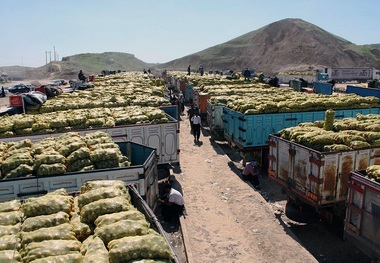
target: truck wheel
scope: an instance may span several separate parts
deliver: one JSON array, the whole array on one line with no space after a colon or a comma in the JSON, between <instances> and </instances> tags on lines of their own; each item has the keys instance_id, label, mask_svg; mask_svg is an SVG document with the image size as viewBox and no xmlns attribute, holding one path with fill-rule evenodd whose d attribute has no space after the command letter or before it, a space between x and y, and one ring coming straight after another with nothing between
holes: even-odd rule
<instances>
[{"instance_id":1,"label":"truck wheel","mask_svg":"<svg viewBox=\"0 0 380 263\"><path fill-rule=\"evenodd\" d=\"M314 211L312 207L307 206L303 206L301 211L299 206L297 206L291 202L287 202L285 209L285 215L290 219L297 222L302 223L315 223L319 222L320 218L319 214L315 211Z\"/></svg>"}]
</instances>

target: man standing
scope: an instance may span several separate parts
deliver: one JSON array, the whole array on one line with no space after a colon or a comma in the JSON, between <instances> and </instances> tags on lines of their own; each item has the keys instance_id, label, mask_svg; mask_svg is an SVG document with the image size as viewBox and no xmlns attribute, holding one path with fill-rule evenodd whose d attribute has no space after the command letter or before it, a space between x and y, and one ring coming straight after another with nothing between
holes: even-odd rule
<instances>
[{"instance_id":1,"label":"man standing","mask_svg":"<svg viewBox=\"0 0 380 263\"><path fill-rule=\"evenodd\" d=\"M193 126L193 122L192 119L196 111L196 108L195 110L193 103L190 108L189 110L188 108L187 114L190 121L191 133L192 134L194 134Z\"/></svg>"},{"instance_id":2,"label":"man standing","mask_svg":"<svg viewBox=\"0 0 380 263\"><path fill-rule=\"evenodd\" d=\"M78 79L82 81L83 83L86 82L86 78L82 70L81 69L78 75Z\"/></svg>"},{"instance_id":3,"label":"man standing","mask_svg":"<svg viewBox=\"0 0 380 263\"><path fill-rule=\"evenodd\" d=\"M186 75L190 75L191 65L189 65L187 71L188 69L188 74Z\"/></svg>"},{"instance_id":4,"label":"man standing","mask_svg":"<svg viewBox=\"0 0 380 263\"><path fill-rule=\"evenodd\" d=\"M193 117L192 118L193 128L194 142L199 142L200 135L201 123L201 118L198 111L195 111L195 113Z\"/></svg>"}]
</instances>

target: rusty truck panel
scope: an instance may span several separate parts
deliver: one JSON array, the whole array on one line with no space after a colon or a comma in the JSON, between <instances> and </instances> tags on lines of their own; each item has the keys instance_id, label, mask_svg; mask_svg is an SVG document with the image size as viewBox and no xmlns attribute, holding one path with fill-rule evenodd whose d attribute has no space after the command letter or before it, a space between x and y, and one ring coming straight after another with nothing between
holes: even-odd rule
<instances>
[{"instance_id":1,"label":"rusty truck panel","mask_svg":"<svg viewBox=\"0 0 380 263\"><path fill-rule=\"evenodd\" d=\"M294 196L315 207L324 207L331 206L337 203L343 203L347 200L348 183L351 171L360 169L364 169L370 165L380 162L380 147L375 148L336 152L321 152L288 140L283 139L277 135L269 135L269 166L268 170L269 178L279 183L283 186Z\"/></svg>"}]
</instances>

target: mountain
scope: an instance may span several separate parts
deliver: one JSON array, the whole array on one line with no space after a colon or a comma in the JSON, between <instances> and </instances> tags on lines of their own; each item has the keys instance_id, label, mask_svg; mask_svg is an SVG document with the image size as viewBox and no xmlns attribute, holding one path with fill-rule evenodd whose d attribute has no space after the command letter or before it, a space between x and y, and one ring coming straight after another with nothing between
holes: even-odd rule
<instances>
[{"instance_id":1,"label":"mountain","mask_svg":"<svg viewBox=\"0 0 380 263\"><path fill-rule=\"evenodd\" d=\"M57 78L71 79L76 78L79 68L83 70L85 75L98 74L103 70L139 71L145 68L160 71L164 69L173 70L186 70L188 65L192 65L192 69L197 69L199 65L203 65L206 72L210 70L223 70L230 69L239 71L246 67L269 75L294 71L309 71L317 69L321 70L326 67L371 67L380 68L380 44L356 45L347 40L332 34L319 27L300 19L289 18L275 22L226 42L163 64L153 64L144 62L136 58L132 54L113 52L81 54L65 57L60 61L54 61L40 68L10 67L0 67L0 72L6 72L12 78L26 79Z\"/></svg>"},{"instance_id":2,"label":"mountain","mask_svg":"<svg viewBox=\"0 0 380 263\"><path fill-rule=\"evenodd\" d=\"M154 64L144 62L138 59L133 54L114 52L107 52L103 53L92 53L80 54L66 57L62 57L62 61L53 61L39 68L31 68L15 66L16 67L0 67L0 72L6 72L10 78L18 80L27 79L52 79L56 78L71 79L76 79L80 69L82 69L86 76L93 74L100 74L102 70L139 71L155 66Z\"/></svg>"},{"instance_id":3,"label":"mountain","mask_svg":"<svg viewBox=\"0 0 380 263\"><path fill-rule=\"evenodd\" d=\"M293 19L289 18L272 23L257 30L248 33L224 43L217 45L196 53L159 65L159 68L176 69L186 70L188 65L198 68L199 65L203 65L206 71L216 69L223 70L227 69L240 70L247 67L270 74L298 70L322 69L326 67L354 67L365 66L380 67L380 44L372 45L358 46L346 40L332 34L312 24L299 19Z\"/></svg>"}]
</instances>

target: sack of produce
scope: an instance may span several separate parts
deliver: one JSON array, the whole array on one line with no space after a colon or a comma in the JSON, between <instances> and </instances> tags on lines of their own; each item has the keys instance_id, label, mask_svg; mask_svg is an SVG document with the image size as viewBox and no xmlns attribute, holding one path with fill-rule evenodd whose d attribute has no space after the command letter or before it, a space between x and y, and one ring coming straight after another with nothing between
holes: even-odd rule
<instances>
[{"instance_id":1,"label":"sack of produce","mask_svg":"<svg viewBox=\"0 0 380 263\"><path fill-rule=\"evenodd\" d=\"M67 156L66 160L66 164L70 164L78 160L85 159L90 159L90 150L88 147L84 146L72 152Z\"/></svg>"},{"instance_id":2,"label":"sack of produce","mask_svg":"<svg viewBox=\"0 0 380 263\"><path fill-rule=\"evenodd\" d=\"M80 216L78 214L74 214L71 219L70 222L71 226L76 238L80 241L82 241L89 237L93 232L89 225L81 222Z\"/></svg>"},{"instance_id":3,"label":"sack of produce","mask_svg":"<svg viewBox=\"0 0 380 263\"><path fill-rule=\"evenodd\" d=\"M81 210L80 214L81 218L81 222L91 224L93 224L96 219L100 216L106 214L114 213L118 212L131 210L133 206L130 203L129 199L124 196L119 196L121 197L110 198L98 200L88 204L84 206Z\"/></svg>"},{"instance_id":4,"label":"sack of produce","mask_svg":"<svg viewBox=\"0 0 380 263\"><path fill-rule=\"evenodd\" d=\"M94 223L95 223L96 227L100 227L109 225L116 222L123 220L146 220L145 215L136 209L132 209L130 210L117 213L107 214L100 216L96 219Z\"/></svg>"},{"instance_id":5,"label":"sack of produce","mask_svg":"<svg viewBox=\"0 0 380 263\"><path fill-rule=\"evenodd\" d=\"M325 112L325 116L324 129L327 131L331 131L333 129L333 125L335 117L335 111L330 109Z\"/></svg>"},{"instance_id":6,"label":"sack of produce","mask_svg":"<svg viewBox=\"0 0 380 263\"><path fill-rule=\"evenodd\" d=\"M25 219L21 226L21 231L23 232L27 232L34 231L41 228L47 228L52 227L70 222L69 218L69 214L61 211L60 212L47 215L43 215L31 217Z\"/></svg>"},{"instance_id":7,"label":"sack of produce","mask_svg":"<svg viewBox=\"0 0 380 263\"><path fill-rule=\"evenodd\" d=\"M118 149L113 148L109 148L107 149L97 149L92 151L90 155L91 161L96 162L104 161L109 160L117 160L118 162L118 158L120 154L120 150Z\"/></svg>"},{"instance_id":8,"label":"sack of produce","mask_svg":"<svg viewBox=\"0 0 380 263\"><path fill-rule=\"evenodd\" d=\"M7 250L19 250L21 247L20 243L21 241L20 237L17 235L7 235L0 237L0 251ZM1 259L0 262L2 262Z\"/></svg>"},{"instance_id":9,"label":"sack of produce","mask_svg":"<svg viewBox=\"0 0 380 263\"><path fill-rule=\"evenodd\" d=\"M81 171L88 170L94 170L95 168L92 161L88 158L89 159L79 159L71 163L68 163L66 164L67 168L67 172Z\"/></svg>"},{"instance_id":10,"label":"sack of produce","mask_svg":"<svg viewBox=\"0 0 380 263\"><path fill-rule=\"evenodd\" d=\"M34 260L33 259L32 263L76 263L83 262L83 256L79 253L75 252L70 254L55 256L51 256Z\"/></svg>"},{"instance_id":11,"label":"sack of produce","mask_svg":"<svg viewBox=\"0 0 380 263\"><path fill-rule=\"evenodd\" d=\"M369 178L376 181L376 182L380 182L380 165L372 165L366 168L366 173Z\"/></svg>"},{"instance_id":12,"label":"sack of produce","mask_svg":"<svg viewBox=\"0 0 380 263\"><path fill-rule=\"evenodd\" d=\"M9 212L1 212L0 215L0 225L7 226L11 225L15 225L21 223L23 214L22 213L21 211L11 211Z\"/></svg>"},{"instance_id":13,"label":"sack of produce","mask_svg":"<svg viewBox=\"0 0 380 263\"><path fill-rule=\"evenodd\" d=\"M55 163L53 164L41 164L38 169L37 172L37 176L46 176L61 175L66 173L67 169L64 163Z\"/></svg>"},{"instance_id":14,"label":"sack of produce","mask_svg":"<svg viewBox=\"0 0 380 263\"><path fill-rule=\"evenodd\" d=\"M120 180L95 180L93 181L88 181L83 184L81 188L81 194L85 193L91 190L107 187L111 187L123 190L127 190L126 186L125 182L124 182Z\"/></svg>"},{"instance_id":15,"label":"sack of produce","mask_svg":"<svg viewBox=\"0 0 380 263\"><path fill-rule=\"evenodd\" d=\"M0 225L0 237L2 237L8 235L14 235L18 234L18 233L20 229L21 224L15 224L17 225L8 226L4 226Z\"/></svg>"},{"instance_id":16,"label":"sack of produce","mask_svg":"<svg viewBox=\"0 0 380 263\"><path fill-rule=\"evenodd\" d=\"M117 239L110 241L108 245L110 258L113 263L125 262L129 260L140 258L149 259L170 259L173 257L169 247L165 240L162 236L154 234L149 234L142 236L134 236Z\"/></svg>"},{"instance_id":17,"label":"sack of produce","mask_svg":"<svg viewBox=\"0 0 380 263\"><path fill-rule=\"evenodd\" d=\"M76 139L78 140L68 142L64 144L61 142L62 143L60 147L58 149L59 152L66 157L67 157L73 152L83 147L87 147L86 143L81 139Z\"/></svg>"},{"instance_id":18,"label":"sack of produce","mask_svg":"<svg viewBox=\"0 0 380 263\"><path fill-rule=\"evenodd\" d=\"M4 172L3 177L3 179L17 178L24 177L33 176L33 167L27 164L20 164L18 167L10 171L6 172Z\"/></svg>"},{"instance_id":19,"label":"sack of produce","mask_svg":"<svg viewBox=\"0 0 380 263\"><path fill-rule=\"evenodd\" d=\"M89 191L78 196L78 206L80 210L86 205L90 203L101 199L118 197L119 196L124 196L129 200L130 200L130 196L126 188L125 189L121 189L117 188L110 186L112 187L104 187Z\"/></svg>"},{"instance_id":20,"label":"sack of produce","mask_svg":"<svg viewBox=\"0 0 380 263\"><path fill-rule=\"evenodd\" d=\"M0 212L4 212L17 211L21 209L21 201L19 200L11 200L13 201L1 202L0 203Z\"/></svg>"},{"instance_id":21,"label":"sack of produce","mask_svg":"<svg viewBox=\"0 0 380 263\"><path fill-rule=\"evenodd\" d=\"M63 164L66 162L66 158L55 150L51 151L48 151L42 154L36 155L34 157L34 164L35 170L39 170L37 169L43 164L54 164L59 163Z\"/></svg>"},{"instance_id":22,"label":"sack of produce","mask_svg":"<svg viewBox=\"0 0 380 263\"><path fill-rule=\"evenodd\" d=\"M4 250L0 251L0 262L8 263L15 263L19 262L22 263L23 261L18 251L13 250L15 249L12 249L8 250Z\"/></svg>"},{"instance_id":23,"label":"sack of produce","mask_svg":"<svg viewBox=\"0 0 380 263\"><path fill-rule=\"evenodd\" d=\"M34 231L26 232L20 232L21 242L22 247L23 247L28 244L34 242L39 242L47 240L76 240L76 238L71 224L67 223L55 226L46 228L41 228Z\"/></svg>"},{"instance_id":24,"label":"sack of produce","mask_svg":"<svg viewBox=\"0 0 380 263\"><path fill-rule=\"evenodd\" d=\"M3 161L1 167L3 175L4 174L6 174L11 171L15 169L21 165L21 164L25 164L31 166L33 165L33 161L32 157L30 153L23 153L25 154L15 155L14 155L8 158Z\"/></svg>"},{"instance_id":25,"label":"sack of produce","mask_svg":"<svg viewBox=\"0 0 380 263\"><path fill-rule=\"evenodd\" d=\"M40 242L34 242L26 245L25 248L20 251L23 259L26 263L30 262L34 260L48 257L53 256L57 256L71 254L77 254L81 255L80 252L81 243L76 240L48 240Z\"/></svg>"},{"instance_id":26,"label":"sack of produce","mask_svg":"<svg viewBox=\"0 0 380 263\"><path fill-rule=\"evenodd\" d=\"M107 249L102 240L98 237L91 237L88 242L86 252L83 261L83 263L108 263L109 261L109 253Z\"/></svg>"},{"instance_id":27,"label":"sack of produce","mask_svg":"<svg viewBox=\"0 0 380 263\"><path fill-rule=\"evenodd\" d=\"M47 195L35 198L31 198L27 199L25 203L22 206L23 211L26 218L36 216L54 214L61 211L70 214L72 208L73 202L73 197L53 194L49 194L51 195Z\"/></svg>"},{"instance_id":28,"label":"sack of produce","mask_svg":"<svg viewBox=\"0 0 380 263\"><path fill-rule=\"evenodd\" d=\"M100 237L106 245L112 240L121 238L129 236L145 235L149 234L150 226L145 219L143 220L121 220L111 224L98 227L95 228L94 235Z\"/></svg>"}]
</instances>

